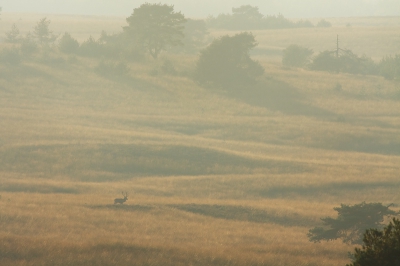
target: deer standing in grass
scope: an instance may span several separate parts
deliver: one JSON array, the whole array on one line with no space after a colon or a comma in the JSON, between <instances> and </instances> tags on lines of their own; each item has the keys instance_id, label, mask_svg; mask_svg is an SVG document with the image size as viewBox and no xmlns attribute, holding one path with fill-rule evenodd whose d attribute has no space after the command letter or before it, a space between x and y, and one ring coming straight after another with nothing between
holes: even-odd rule
<instances>
[{"instance_id":1,"label":"deer standing in grass","mask_svg":"<svg viewBox=\"0 0 400 266\"><path fill-rule=\"evenodd\" d=\"M122 195L125 197L123 198L115 198L114 200L114 204L118 204L116 203L122 204L127 201L128 197L128 195L126 191L124 195L124 192L122 192Z\"/></svg>"}]
</instances>

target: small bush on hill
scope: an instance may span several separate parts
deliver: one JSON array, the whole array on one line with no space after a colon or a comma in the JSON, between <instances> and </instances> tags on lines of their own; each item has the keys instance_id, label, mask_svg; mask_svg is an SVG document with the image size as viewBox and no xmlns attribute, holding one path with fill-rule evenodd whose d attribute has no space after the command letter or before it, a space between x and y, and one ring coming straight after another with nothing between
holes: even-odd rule
<instances>
[{"instance_id":1,"label":"small bush on hill","mask_svg":"<svg viewBox=\"0 0 400 266\"><path fill-rule=\"evenodd\" d=\"M283 51L283 56L282 61L283 65L288 66L298 67L302 67L308 64L310 59L310 57L313 53L314 52L310 49L296 45L291 45L284 50Z\"/></svg>"}]
</instances>

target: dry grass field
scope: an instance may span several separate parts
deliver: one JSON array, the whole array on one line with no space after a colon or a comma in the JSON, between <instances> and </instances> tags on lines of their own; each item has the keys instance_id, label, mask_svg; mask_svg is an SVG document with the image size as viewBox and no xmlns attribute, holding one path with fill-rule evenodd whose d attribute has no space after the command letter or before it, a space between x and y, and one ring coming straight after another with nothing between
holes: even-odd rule
<instances>
[{"instance_id":1,"label":"dry grass field","mask_svg":"<svg viewBox=\"0 0 400 266\"><path fill-rule=\"evenodd\" d=\"M57 66L30 61L17 66L0 65L0 265L294 265L344 265L350 262L347 253L355 248L340 241L317 243L309 242L306 235L309 229L320 224L320 217L337 215L332 208L341 205L368 202L396 203L394 209L399 210L400 196L400 83L380 77L329 73L282 67L277 54L262 54L263 49L284 49L287 45L297 42L319 51L335 45L336 33L346 38L352 51L378 58L390 54L400 53L398 19L392 19L386 24L378 17L375 26L372 19L351 19L352 28L344 27L348 20L338 21L329 29L278 30L255 32L259 45L259 59L266 71L258 85L245 91L215 91L201 87L185 75L150 74L168 58L182 74L193 69L196 56L164 54L160 59L128 64L130 71L128 76L120 78L102 77L93 70L100 60L77 57ZM82 40L101 31L118 32L125 19L115 18L50 17L55 32L69 31L74 36ZM19 16L3 14L1 36ZM127 191L130 197L124 205L113 205L114 198L121 197L121 191ZM20 26L21 31L28 31L40 17L32 14L28 23ZM378 40L366 44L364 40Z\"/></svg>"}]
</instances>

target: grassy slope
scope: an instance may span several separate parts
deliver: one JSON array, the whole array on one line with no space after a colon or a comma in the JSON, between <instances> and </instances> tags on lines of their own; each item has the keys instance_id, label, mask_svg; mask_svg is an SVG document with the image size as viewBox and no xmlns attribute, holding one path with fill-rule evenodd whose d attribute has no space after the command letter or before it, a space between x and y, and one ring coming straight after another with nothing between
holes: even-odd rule
<instances>
[{"instance_id":1,"label":"grassy slope","mask_svg":"<svg viewBox=\"0 0 400 266\"><path fill-rule=\"evenodd\" d=\"M309 243L306 236L308 229L318 224L320 216L334 215L332 208L342 203L376 202L399 203L400 133L400 107L398 83L375 77L331 74L284 68L268 60L262 60L266 73L259 85L244 92L216 92L200 88L188 78L164 75L154 76L148 75L158 63L131 64L129 77L111 79L98 76L93 70L97 60L79 59L78 62L54 66L31 62L16 67L0 66L0 214L2 247L0 261L8 265L145 265L152 264L175 265L321 265L344 265L348 260L345 253L353 248L337 242L315 244ZM195 58L170 56L179 71L190 69ZM123 190L131 194L125 206L113 206L112 201ZM338 91L337 82L343 86Z\"/></svg>"}]
</instances>

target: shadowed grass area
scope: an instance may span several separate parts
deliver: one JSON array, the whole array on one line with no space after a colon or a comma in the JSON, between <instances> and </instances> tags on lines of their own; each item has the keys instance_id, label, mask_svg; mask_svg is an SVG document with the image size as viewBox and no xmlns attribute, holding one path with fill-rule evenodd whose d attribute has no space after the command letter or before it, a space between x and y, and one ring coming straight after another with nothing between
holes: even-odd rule
<instances>
[{"instance_id":1,"label":"shadowed grass area","mask_svg":"<svg viewBox=\"0 0 400 266\"><path fill-rule=\"evenodd\" d=\"M129 144L125 145L119 144L105 144L101 145L41 145L17 147L6 149L0 149L1 167L5 170L23 173L32 173L63 174L79 180L102 181L131 178L136 176L155 175L161 176L178 175L200 175L230 173L250 173L258 169L266 169L279 172L303 172L307 168L299 163L270 160L263 160L253 159L210 149L190 146L171 145L157 146ZM96 176L85 175L85 172L97 172Z\"/></svg>"},{"instance_id":2,"label":"shadowed grass area","mask_svg":"<svg viewBox=\"0 0 400 266\"><path fill-rule=\"evenodd\" d=\"M270 213L264 210L248 207L243 206L223 205L216 205L194 204L184 204L180 205L168 205L171 207L181 210L189 212L222 219L230 220L245 221L257 223L272 223L279 224L283 226L310 226L312 223L312 221L300 216L293 214L289 216L285 216L279 215L275 213Z\"/></svg>"},{"instance_id":3,"label":"shadowed grass area","mask_svg":"<svg viewBox=\"0 0 400 266\"><path fill-rule=\"evenodd\" d=\"M48 194L52 193L59 194L79 194L82 192L80 189L62 186L58 186L46 184L26 184L12 183L8 183L6 184L0 184L0 191L5 192L16 192L35 193Z\"/></svg>"},{"instance_id":4,"label":"shadowed grass area","mask_svg":"<svg viewBox=\"0 0 400 266\"><path fill-rule=\"evenodd\" d=\"M331 117L335 115L334 113L306 103L307 101L306 95L302 94L298 89L283 81L276 80L272 78L268 78L259 82L254 86L250 86L246 88L239 88L226 93L227 96L243 102L253 106L263 107L274 111L278 111L288 115L300 115L320 118L325 117Z\"/></svg>"}]
</instances>

